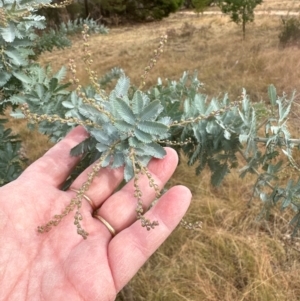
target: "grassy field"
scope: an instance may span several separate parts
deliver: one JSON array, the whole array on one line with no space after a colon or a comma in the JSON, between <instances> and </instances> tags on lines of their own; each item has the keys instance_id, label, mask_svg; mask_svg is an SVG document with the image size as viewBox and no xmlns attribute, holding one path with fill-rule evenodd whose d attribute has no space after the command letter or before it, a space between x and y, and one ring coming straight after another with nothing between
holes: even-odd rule
<instances>
[{"instance_id":1,"label":"grassy field","mask_svg":"<svg viewBox=\"0 0 300 301\"><path fill-rule=\"evenodd\" d=\"M299 0L264 0L262 4L257 7L257 10L282 10L286 11L288 10L292 11L296 11L300 9L300 4Z\"/></svg>"},{"instance_id":2,"label":"grassy field","mask_svg":"<svg viewBox=\"0 0 300 301\"><path fill-rule=\"evenodd\" d=\"M153 256L116 300L131 301L199 301L275 301L300 300L300 288L299 277L300 259L297 242L291 245L285 235L288 230L289 213L274 212L269 223L255 221L261 209L259 201L254 202L251 207L246 206L251 194L251 176L242 181L234 170L219 188L212 188L209 183L209 174L204 172L200 177L196 177L192 168L187 168L183 161L168 185L183 184L192 189L193 201L187 219L203 221L203 229L195 231L187 231L179 228ZM267 86L272 83L276 86L279 94L285 92L289 94L296 88L299 92L300 66L300 49L296 47L280 48L278 37L282 24L280 17L264 15L257 16L254 23L247 25L246 40L242 41L241 28L234 24L225 16L200 16L178 13L162 21L130 27L113 28L107 36L92 36L90 43L90 49L94 62L93 68L100 76L115 66L122 67L135 85L140 83L140 76L159 40L159 35L167 33L169 37L166 50L147 80L148 86L156 82L158 77L178 80L184 70L198 70L200 80L205 83L204 90L210 97L229 93L231 99L235 99L240 95L242 87L246 88L252 99L258 101L263 100L267 101ZM83 65L79 59L83 56L81 38L75 38L72 49L45 54L39 59L42 64L51 63L54 70L67 63L69 58L76 58L78 68L77 75L83 83L87 83ZM27 131L22 121L10 121L16 130L21 132L25 140L25 148L31 162L41 155L49 146L45 138ZM300 1L266 1L259 9L291 9L296 10L300 9ZM291 125L294 134L299 134L299 112L296 102Z\"/></svg>"}]
</instances>

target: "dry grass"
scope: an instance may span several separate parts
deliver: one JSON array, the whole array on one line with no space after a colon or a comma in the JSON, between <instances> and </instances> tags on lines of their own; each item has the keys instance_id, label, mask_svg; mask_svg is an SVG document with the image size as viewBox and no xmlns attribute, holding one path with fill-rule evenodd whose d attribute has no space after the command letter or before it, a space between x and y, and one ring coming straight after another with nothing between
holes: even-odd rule
<instances>
[{"instance_id":1,"label":"dry grass","mask_svg":"<svg viewBox=\"0 0 300 301\"><path fill-rule=\"evenodd\" d=\"M23 148L28 159L27 163L25 164L29 165L40 157L53 145L46 136L42 135L36 130L30 130L27 126L25 121L20 119L15 119L9 118L8 111L6 117L10 120L5 126L12 128L14 133L21 136Z\"/></svg>"},{"instance_id":2,"label":"dry grass","mask_svg":"<svg viewBox=\"0 0 300 301\"><path fill-rule=\"evenodd\" d=\"M193 193L193 202L189 211L189 218L203 220L203 229L198 231L188 231L178 228L163 246L158 250L139 272L129 285L125 297L120 294L117 300L152 301L162 300L167 301L192 301L205 300L214 301L218 300L231 301L274 301L299 300L300 286L298 282L300 264L298 251L285 244L282 239L290 215L274 212L270 223L255 221L261 209L257 202L250 209L247 205L251 190L251 178L246 181L239 179L236 173L230 175L220 188L212 188L209 184L209 178L206 172L199 177L193 176L193 170L182 163L178 168L172 179L171 184L181 183L190 187ZM128 290L133 295L133 299L128 299Z\"/></svg>"},{"instance_id":3,"label":"dry grass","mask_svg":"<svg viewBox=\"0 0 300 301\"><path fill-rule=\"evenodd\" d=\"M203 16L187 15L183 13L179 13L161 22L132 27L114 28L109 35L94 37L91 41L91 51L94 62L94 68L99 74L103 74L115 66L120 66L125 70L135 85L139 85L141 74L153 49L158 43L160 35L167 32L170 36L166 51L158 65L151 74L148 83L150 85L156 82L157 77L176 79L186 70L198 70L200 79L205 83L205 92L212 96L221 93L228 92L232 98L236 98L241 91L241 87L245 87L254 100L259 100L266 97L267 84L275 83L279 90L289 92L298 87L299 69L298 59L300 52L298 48L282 49L278 48L278 36L281 24L280 17L257 16L255 23L248 25L246 41L242 42L241 37L241 28L232 23L227 16ZM81 47L82 41L76 40L71 50L48 53L41 58L41 62L45 64L51 62L55 69L64 64L76 53L79 77L86 81L84 67L80 60L82 54Z\"/></svg>"},{"instance_id":4,"label":"dry grass","mask_svg":"<svg viewBox=\"0 0 300 301\"><path fill-rule=\"evenodd\" d=\"M262 4L258 6L257 5L257 10L273 10L292 11L299 11L300 9L300 2L297 0L264 0Z\"/></svg>"},{"instance_id":5,"label":"dry grass","mask_svg":"<svg viewBox=\"0 0 300 301\"><path fill-rule=\"evenodd\" d=\"M234 171L229 175L220 188L212 188L209 183L209 175L206 171L199 177L194 176L194 171L183 163L179 166L169 185L180 183L188 186L193 191L193 202L190 209L189 218L203 221L203 229L192 233L179 228L148 262L128 286L126 296L119 295L117 300L136 301L218 300L227 301L271 301L300 300L299 270L300 266L299 252L283 242L283 235L286 231L290 214L273 213L269 224L255 221L261 209L259 202L254 202L252 207L248 208L247 203L251 194L251 178L242 181ZM167 32L170 36L167 49L157 66L150 75L148 85L154 84L156 77L178 79L184 70L198 70L200 79L205 83L205 92L214 97L227 91L234 100L241 92L241 87L245 87L254 100L267 99L267 84L275 84L279 93L285 92L290 93L295 88L299 90L300 66L300 50L296 48L279 49L278 38L281 23L279 17L271 16L257 16L255 22L247 27L246 41L242 42L241 29L224 16L196 16L179 13L161 22L113 29L108 36L95 36L90 41L95 70L102 75L116 65L125 70L134 84L138 85L140 77L154 46L158 43L160 34ZM79 77L86 84L85 68L80 62L82 41L78 38L74 43L72 49L45 54L41 59L42 64L51 63L54 70L76 55ZM27 151L33 160L49 146L24 130L25 139L33 142L33 147L27 146ZM274 8L281 9L299 8L299 1L265 1L264 9ZM299 128L297 124L298 113L294 120L295 131ZM35 152L37 142L41 144L41 150ZM128 291L131 291L133 298L129 297ZM22 123L16 127L22 129Z\"/></svg>"}]
</instances>

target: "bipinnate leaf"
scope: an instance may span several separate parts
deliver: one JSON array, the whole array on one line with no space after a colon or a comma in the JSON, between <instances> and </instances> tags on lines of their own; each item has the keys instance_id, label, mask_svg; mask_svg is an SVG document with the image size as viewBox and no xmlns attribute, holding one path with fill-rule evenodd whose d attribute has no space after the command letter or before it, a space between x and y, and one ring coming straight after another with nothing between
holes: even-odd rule
<instances>
[{"instance_id":1,"label":"bipinnate leaf","mask_svg":"<svg viewBox=\"0 0 300 301\"><path fill-rule=\"evenodd\" d=\"M115 120L114 125L118 130L122 132L126 132L130 131L134 129L134 126L130 124L123 120Z\"/></svg>"},{"instance_id":2,"label":"bipinnate leaf","mask_svg":"<svg viewBox=\"0 0 300 301\"><path fill-rule=\"evenodd\" d=\"M220 164L217 169L214 170L212 175L211 177L211 181L214 186L219 186L227 173L229 172L228 167L226 163L222 164Z\"/></svg>"},{"instance_id":3,"label":"bipinnate leaf","mask_svg":"<svg viewBox=\"0 0 300 301\"><path fill-rule=\"evenodd\" d=\"M288 197L286 198L282 201L281 208L281 210L283 210L288 207L291 203L291 198Z\"/></svg>"},{"instance_id":4,"label":"bipinnate leaf","mask_svg":"<svg viewBox=\"0 0 300 301\"><path fill-rule=\"evenodd\" d=\"M113 168L117 168L123 166L125 161L123 153L119 152L116 152L113 157L113 162L111 167Z\"/></svg>"},{"instance_id":5,"label":"bipinnate leaf","mask_svg":"<svg viewBox=\"0 0 300 301\"><path fill-rule=\"evenodd\" d=\"M130 137L128 140L129 145L132 147L137 148L142 147L146 144L145 143L140 141L140 140L135 137Z\"/></svg>"},{"instance_id":6,"label":"bipinnate leaf","mask_svg":"<svg viewBox=\"0 0 300 301\"><path fill-rule=\"evenodd\" d=\"M36 87L36 91L35 91L37 94L40 100L42 100L43 96L45 92L45 86L42 84L37 84Z\"/></svg>"},{"instance_id":7,"label":"bipinnate leaf","mask_svg":"<svg viewBox=\"0 0 300 301\"><path fill-rule=\"evenodd\" d=\"M114 101L114 105L119 117L120 118L126 122L132 125L134 125L136 121L135 118L135 116L128 104L123 100L119 98Z\"/></svg>"},{"instance_id":8,"label":"bipinnate leaf","mask_svg":"<svg viewBox=\"0 0 300 301\"><path fill-rule=\"evenodd\" d=\"M29 77L23 72L17 71L19 72L12 72L13 75L22 82L27 83L25 84L30 84L32 83L32 79Z\"/></svg>"},{"instance_id":9,"label":"bipinnate leaf","mask_svg":"<svg viewBox=\"0 0 300 301\"><path fill-rule=\"evenodd\" d=\"M137 128L135 128L134 133L136 138L139 140L144 143L149 143L153 141L152 135L149 134L145 132L140 130Z\"/></svg>"},{"instance_id":10,"label":"bipinnate leaf","mask_svg":"<svg viewBox=\"0 0 300 301\"><path fill-rule=\"evenodd\" d=\"M82 115L88 118L94 117L100 114L100 112L95 108L89 105L85 104L84 104L80 106L79 111ZM71 103L69 102L63 102L63 104L66 108L67 107L71 108Z\"/></svg>"},{"instance_id":11,"label":"bipinnate leaf","mask_svg":"<svg viewBox=\"0 0 300 301\"><path fill-rule=\"evenodd\" d=\"M17 66L26 65L27 62L26 61L17 50L5 50L4 52L11 60L12 64L17 65Z\"/></svg>"},{"instance_id":12,"label":"bipinnate leaf","mask_svg":"<svg viewBox=\"0 0 300 301\"><path fill-rule=\"evenodd\" d=\"M145 156L149 156L160 159L164 158L166 154L166 152L164 148L158 144L154 142L153 143L149 143L144 146L143 148L139 149L138 148L136 152L138 155Z\"/></svg>"},{"instance_id":13,"label":"bipinnate leaf","mask_svg":"<svg viewBox=\"0 0 300 301\"><path fill-rule=\"evenodd\" d=\"M125 160L124 177L125 181L127 182L132 179L134 175L134 171L132 161L128 158L130 157L126 157Z\"/></svg>"},{"instance_id":14,"label":"bipinnate leaf","mask_svg":"<svg viewBox=\"0 0 300 301\"><path fill-rule=\"evenodd\" d=\"M49 83L49 89L51 92L55 92L54 91L56 88L58 84L58 79L54 77L52 78L51 79Z\"/></svg>"},{"instance_id":15,"label":"bipinnate leaf","mask_svg":"<svg viewBox=\"0 0 300 301\"><path fill-rule=\"evenodd\" d=\"M191 157L189 159L188 163L189 165L193 165L195 162L199 157L201 153L202 149L202 144L201 143L197 144L197 145L194 152L193 152Z\"/></svg>"},{"instance_id":16,"label":"bipinnate leaf","mask_svg":"<svg viewBox=\"0 0 300 301\"><path fill-rule=\"evenodd\" d=\"M0 87L4 86L8 81L11 77L12 75L9 73L2 70L1 69L0 76Z\"/></svg>"},{"instance_id":17,"label":"bipinnate leaf","mask_svg":"<svg viewBox=\"0 0 300 301\"><path fill-rule=\"evenodd\" d=\"M123 74L119 79L117 82L116 86L114 90L118 98L122 98L126 95L128 94L128 90L130 85L130 81L128 77L127 77Z\"/></svg>"},{"instance_id":18,"label":"bipinnate leaf","mask_svg":"<svg viewBox=\"0 0 300 301\"><path fill-rule=\"evenodd\" d=\"M72 102L67 101L63 101L62 104L65 108L72 109L74 108L74 104L70 103Z\"/></svg>"},{"instance_id":19,"label":"bipinnate leaf","mask_svg":"<svg viewBox=\"0 0 300 301\"><path fill-rule=\"evenodd\" d=\"M241 134L240 133L239 138L240 143L242 143L247 142L249 135L245 134Z\"/></svg>"},{"instance_id":20,"label":"bipinnate leaf","mask_svg":"<svg viewBox=\"0 0 300 301\"><path fill-rule=\"evenodd\" d=\"M132 100L132 107L133 113L137 115L141 114L144 108L147 97L147 96L142 93L141 91L137 90L134 94ZM148 101L149 103L149 98Z\"/></svg>"},{"instance_id":21,"label":"bipinnate leaf","mask_svg":"<svg viewBox=\"0 0 300 301\"><path fill-rule=\"evenodd\" d=\"M81 155L91 149L91 142L92 138L90 137L87 138L74 147L72 148L70 152L71 156L77 156Z\"/></svg>"},{"instance_id":22,"label":"bipinnate leaf","mask_svg":"<svg viewBox=\"0 0 300 301\"><path fill-rule=\"evenodd\" d=\"M111 155L110 154L106 154L106 155L103 161L102 162L101 166L104 167L106 167L110 164L111 160Z\"/></svg>"},{"instance_id":23,"label":"bipinnate leaf","mask_svg":"<svg viewBox=\"0 0 300 301\"><path fill-rule=\"evenodd\" d=\"M168 128L165 124L157 122L151 121L142 121L137 124L138 129L139 129L144 132L147 133L154 135L161 135L165 134L168 130Z\"/></svg>"},{"instance_id":24,"label":"bipinnate leaf","mask_svg":"<svg viewBox=\"0 0 300 301\"><path fill-rule=\"evenodd\" d=\"M108 122L109 120L109 119L106 115L99 111L95 108L89 105L85 104L81 104L79 108L79 110L80 114L81 114L87 118L94 121L95 123L97 120L101 120L101 122ZM64 106L69 105L70 107L70 102L66 103L64 101Z\"/></svg>"},{"instance_id":25,"label":"bipinnate leaf","mask_svg":"<svg viewBox=\"0 0 300 301\"><path fill-rule=\"evenodd\" d=\"M10 115L11 116L14 118L19 119L23 119L25 117L23 113L20 109L16 109L16 110L11 112Z\"/></svg>"},{"instance_id":26,"label":"bipinnate leaf","mask_svg":"<svg viewBox=\"0 0 300 301\"><path fill-rule=\"evenodd\" d=\"M10 22L7 27L1 27L0 29L0 33L4 40L9 43L13 42L15 38L15 32L16 28L14 24Z\"/></svg>"},{"instance_id":27,"label":"bipinnate leaf","mask_svg":"<svg viewBox=\"0 0 300 301\"><path fill-rule=\"evenodd\" d=\"M206 98L208 98L204 95L198 93L198 94L195 95L194 101L194 105L196 108L198 112L198 113L203 114L205 113L206 109Z\"/></svg>"},{"instance_id":28,"label":"bipinnate leaf","mask_svg":"<svg viewBox=\"0 0 300 301\"><path fill-rule=\"evenodd\" d=\"M213 135L217 135L220 131L220 128L216 122L214 121L208 121L206 127L207 134L208 133Z\"/></svg>"},{"instance_id":29,"label":"bipinnate leaf","mask_svg":"<svg viewBox=\"0 0 300 301\"><path fill-rule=\"evenodd\" d=\"M161 118L156 121L159 123L161 123L167 126L171 124L172 123L172 119L168 116Z\"/></svg>"},{"instance_id":30,"label":"bipinnate leaf","mask_svg":"<svg viewBox=\"0 0 300 301\"><path fill-rule=\"evenodd\" d=\"M231 134L229 131L225 130L224 131L224 137L228 140L230 140Z\"/></svg>"},{"instance_id":31,"label":"bipinnate leaf","mask_svg":"<svg viewBox=\"0 0 300 301\"><path fill-rule=\"evenodd\" d=\"M96 149L101 153L105 151L107 151L108 147L109 146L104 144L98 143L96 145Z\"/></svg>"},{"instance_id":32,"label":"bipinnate leaf","mask_svg":"<svg viewBox=\"0 0 300 301\"><path fill-rule=\"evenodd\" d=\"M90 130L90 134L99 142L104 145L110 146L113 141L109 136L102 131L100 130Z\"/></svg>"},{"instance_id":33,"label":"bipinnate leaf","mask_svg":"<svg viewBox=\"0 0 300 301\"><path fill-rule=\"evenodd\" d=\"M211 112L216 111L220 108L219 104L217 99L213 98L210 103L205 113L205 115L209 115Z\"/></svg>"},{"instance_id":34,"label":"bipinnate leaf","mask_svg":"<svg viewBox=\"0 0 300 301\"><path fill-rule=\"evenodd\" d=\"M192 114L192 108L191 104L190 99L186 99L184 102L184 112L185 116L190 117Z\"/></svg>"},{"instance_id":35,"label":"bipinnate leaf","mask_svg":"<svg viewBox=\"0 0 300 301\"><path fill-rule=\"evenodd\" d=\"M140 119L143 120L155 120L158 116L163 110L163 106L159 103L161 102L157 100L155 101L150 102L150 104L146 106L140 115Z\"/></svg>"},{"instance_id":36,"label":"bipinnate leaf","mask_svg":"<svg viewBox=\"0 0 300 301\"><path fill-rule=\"evenodd\" d=\"M63 66L63 67L53 76L59 80L57 81L61 81L65 78L66 72L66 67Z\"/></svg>"}]
</instances>

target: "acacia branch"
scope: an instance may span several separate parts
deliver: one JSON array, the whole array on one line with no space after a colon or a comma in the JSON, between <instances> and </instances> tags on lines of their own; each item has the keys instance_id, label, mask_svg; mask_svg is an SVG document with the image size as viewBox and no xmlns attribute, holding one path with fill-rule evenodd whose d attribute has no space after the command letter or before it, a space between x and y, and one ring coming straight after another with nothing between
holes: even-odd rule
<instances>
[{"instance_id":1,"label":"acacia branch","mask_svg":"<svg viewBox=\"0 0 300 301\"><path fill-rule=\"evenodd\" d=\"M238 150L241 155L246 162L247 162L247 159L244 154L240 148L238 148ZM258 170L253 167L248 167L250 168L256 173L258 177L261 177L261 175L258 171ZM272 185L267 181L265 181L265 182L269 188L273 189L274 191L275 187L272 186L274 185Z\"/></svg>"},{"instance_id":2,"label":"acacia branch","mask_svg":"<svg viewBox=\"0 0 300 301\"><path fill-rule=\"evenodd\" d=\"M289 143L297 145L300 145L300 139L290 139L278 138L282 144L286 144L286 140ZM256 138L252 139L256 142L267 143L269 140L269 138L254 137Z\"/></svg>"}]
</instances>

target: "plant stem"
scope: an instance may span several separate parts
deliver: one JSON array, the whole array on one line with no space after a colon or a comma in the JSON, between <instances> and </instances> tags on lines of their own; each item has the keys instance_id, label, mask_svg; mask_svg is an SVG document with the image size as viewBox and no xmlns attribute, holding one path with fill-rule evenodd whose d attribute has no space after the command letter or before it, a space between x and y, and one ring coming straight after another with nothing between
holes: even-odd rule
<instances>
[{"instance_id":1,"label":"plant stem","mask_svg":"<svg viewBox=\"0 0 300 301\"><path fill-rule=\"evenodd\" d=\"M247 159L244 154L240 148L238 148L238 150L241 155L246 162L247 162ZM253 167L249 167L258 175L256 176L261 177L261 174ZM274 189L272 190L276 189L267 181L265 181L265 182L269 188Z\"/></svg>"}]
</instances>

